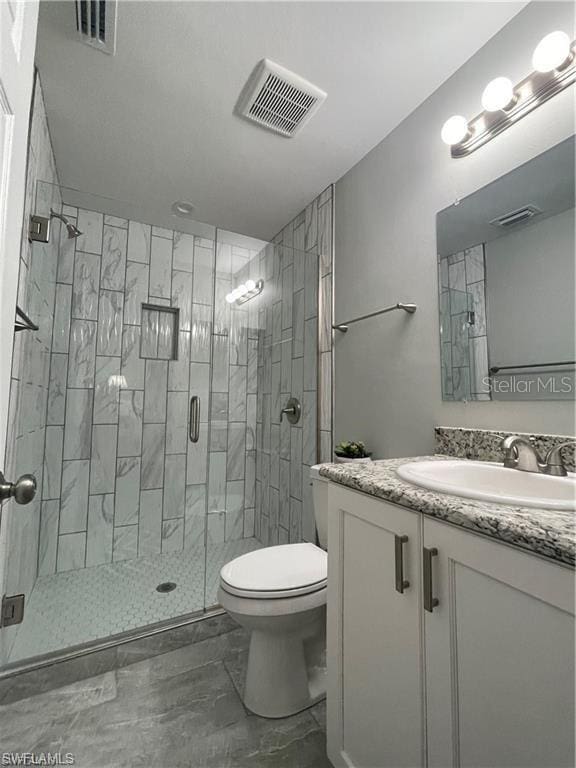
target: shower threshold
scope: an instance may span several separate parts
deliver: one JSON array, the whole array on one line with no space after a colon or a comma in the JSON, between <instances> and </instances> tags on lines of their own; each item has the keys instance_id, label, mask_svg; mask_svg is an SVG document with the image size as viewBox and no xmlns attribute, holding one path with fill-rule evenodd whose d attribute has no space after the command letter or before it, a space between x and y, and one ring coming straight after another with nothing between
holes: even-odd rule
<instances>
[{"instance_id":1,"label":"shower threshold","mask_svg":"<svg viewBox=\"0 0 576 768\"><path fill-rule=\"evenodd\" d=\"M263 547L256 538L246 538L208 546L177 553L166 553L39 577L27 601L25 619L19 629L6 667L0 672L1 676L89 652L202 619L210 607L211 613L218 612L217 597L219 574L222 565L237 556ZM168 591L157 590L165 583L177 584Z\"/></svg>"}]
</instances>

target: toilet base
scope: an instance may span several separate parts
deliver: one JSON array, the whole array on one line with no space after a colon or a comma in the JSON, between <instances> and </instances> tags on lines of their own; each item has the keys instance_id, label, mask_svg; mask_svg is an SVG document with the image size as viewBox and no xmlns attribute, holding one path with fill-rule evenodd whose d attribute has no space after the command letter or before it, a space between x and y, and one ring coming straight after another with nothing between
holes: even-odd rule
<instances>
[{"instance_id":1,"label":"toilet base","mask_svg":"<svg viewBox=\"0 0 576 768\"><path fill-rule=\"evenodd\" d=\"M322 602L319 595L316 601L321 603L307 609L286 614L264 615L264 603L274 603L278 609L282 601L245 601L231 596L220 590L220 603L236 621L251 633L243 700L246 707L257 715L268 718L283 718L306 709L325 698L326 692L326 618L325 589ZM252 606L258 610L258 616L251 611Z\"/></svg>"}]
</instances>

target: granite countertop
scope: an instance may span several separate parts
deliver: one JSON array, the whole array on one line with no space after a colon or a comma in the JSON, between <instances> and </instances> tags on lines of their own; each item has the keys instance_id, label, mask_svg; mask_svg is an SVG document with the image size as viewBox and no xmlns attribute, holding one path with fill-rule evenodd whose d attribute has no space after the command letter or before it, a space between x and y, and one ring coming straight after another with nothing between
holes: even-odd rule
<instances>
[{"instance_id":1,"label":"granite countertop","mask_svg":"<svg viewBox=\"0 0 576 768\"><path fill-rule=\"evenodd\" d=\"M408 483L397 476L396 469L403 464L418 461L455 459L453 457L439 455L374 461L364 464L322 464L319 474L334 482L350 488L403 506L533 552L564 564L574 567L576 559L576 529L574 512L523 507L479 501L428 490Z\"/></svg>"}]
</instances>

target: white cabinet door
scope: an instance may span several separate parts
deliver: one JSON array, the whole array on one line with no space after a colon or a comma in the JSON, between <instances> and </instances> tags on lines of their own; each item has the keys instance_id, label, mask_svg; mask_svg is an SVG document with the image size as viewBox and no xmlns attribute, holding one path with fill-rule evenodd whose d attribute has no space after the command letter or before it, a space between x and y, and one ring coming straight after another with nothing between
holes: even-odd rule
<instances>
[{"instance_id":1,"label":"white cabinet door","mask_svg":"<svg viewBox=\"0 0 576 768\"><path fill-rule=\"evenodd\" d=\"M432 558L432 595L439 602L425 617L427 702L428 766L432 767L557 768L574 765L574 573L570 569L426 517L424 521L424 547L438 550Z\"/></svg>"},{"instance_id":2,"label":"white cabinet door","mask_svg":"<svg viewBox=\"0 0 576 768\"><path fill-rule=\"evenodd\" d=\"M353 766L357 768L415 768L424 764L423 657L421 641L422 613L420 602L421 557L420 516L406 509L367 497L362 494L330 485L329 494L328 685L328 755L335 766ZM396 565L404 565L403 579L409 583L402 593L398 591ZM402 543L395 537L408 537Z\"/></svg>"}]
</instances>

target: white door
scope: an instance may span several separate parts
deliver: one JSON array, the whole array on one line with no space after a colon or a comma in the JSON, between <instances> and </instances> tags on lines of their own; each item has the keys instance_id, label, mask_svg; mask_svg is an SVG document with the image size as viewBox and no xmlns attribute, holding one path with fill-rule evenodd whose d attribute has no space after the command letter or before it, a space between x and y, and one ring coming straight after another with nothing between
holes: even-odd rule
<instances>
[{"instance_id":1,"label":"white door","mask_svg":"<svg viewBox=\"0 0 576 768\"><path fill-rule=\"evenodd\" d=\"M406 509L330 485L329 537L328 644L328 754L334 766L350 768L416 768L424 765L424 713L420 589L420 516Z\"/></svg>"},{"instance_id":2,"label":"white door","mask_svg":"<svg viewBox=\"0 0 576 768\"><path fill-rule=\"evenodd\" d=\"M37 2L24 2L20 0L0 0L0 337L2 341L0 363L0 471L5 468L12 349L21 239L22 235L30 104L32 91L38 8ZM5 515L0 512L0 597L4 592L7 540ZM0 629L0 661L2 658L2 638Z\"/></svg>"},{"instance_id":3,"label":"white door","mask_svg":"<svg viewBox=\"0 0 576 768\"><path fill-rule=\"evenodd\" d=\"M439 603L425 613L428 738L428 765L432 768L477 768L483 766L497 768L567 768L574 765L574 571L440 522L424 518L424 548L438 551L431 559L431 594Z\"/></svg>"}]
</instances>

